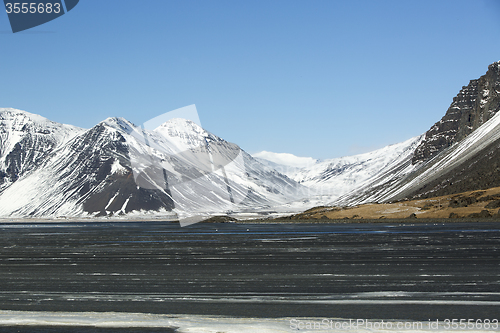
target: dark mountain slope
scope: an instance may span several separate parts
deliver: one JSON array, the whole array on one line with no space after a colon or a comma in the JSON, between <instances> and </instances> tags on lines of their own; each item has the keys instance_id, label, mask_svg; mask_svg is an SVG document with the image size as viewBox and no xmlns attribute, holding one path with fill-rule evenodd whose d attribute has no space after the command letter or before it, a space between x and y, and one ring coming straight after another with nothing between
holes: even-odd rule
<instances>
[{"instance_id":1,"label":"dark mountain slope","mask_svg":"<svg viewBox=\"0 0 500 333\"><path fill-rule=\"evenodd\" d=\"M498 111L500 110L500 61L490 65L486 74L479 79L471 81L469 85L461 90L442 119L438 122L425 134L425 138L418 146L410 159L412 167L408 168L385 169L360 188L336 200L331 204L347 206L371 202L386 202L424 196L429 197L500 186L500 175L498 171L500 164L500 155L498 151L500 147L500 120ZM397 173L398 177L388 177Z\"/></svg>"},{"instance_id":2,"label":"dark mountain slope","mask_svg":"<svg viewBox=\"0 0 500 333\"><path fill-rule=\"evenodd\" d=\"M121 133L103 123L100 123L71 142L69 149L72 153L66 154L57 162L59 181L70 180L64 188L68 192L72 192L78 203L83 203L83 211L100 215L113 214L117 212L126 213L135 210L153 210L157 211L161 209L170 210L174 207L172 201L167 192L159 190L139 188L135 182L130 164L129 152L126 140Z\"/></svg>"},{"instance_id":3,"label":"dark mountain slope","mask_svg":"<svg viewBox=\"0 0 500 333\"><path fill-rule=\"evenodd\" d=\"M47 157L50 153L73 137L85 130L74 126L56 123L49 120L38 115L15 109L8 108L6 109L0 109L0 193L6 187L18 179L44 162Z\"/></svg>"},{"instance_id":4,"label":"dark mountain slope","mask_svg":"<svg viewBox=\"0 0 500 333\"><path fill-rule=\"evenodd\" d=\"M462 140L496 114L500 109L500 61L489 65L487 73L476 80L471 80L468 86L464 86L454 99L443 118L432 126L425 134L425 139L415 151L412 163L415 164L419 162L426 161L453 144Z\"/></svg>"},{"instance_id":5,"label":"dark mountain slope","mask_svg":"<svg viewBox=\"0 0 500 333\"><path fill-rule=\"evenodd\" d=\"M432 181L428 182L408 193L407 197L412 198L426 198L477 190L483 190L494 187L500 187L500 140L496 140L481 151L477 153L459 165Z\"/></svg>"}]
</instances>

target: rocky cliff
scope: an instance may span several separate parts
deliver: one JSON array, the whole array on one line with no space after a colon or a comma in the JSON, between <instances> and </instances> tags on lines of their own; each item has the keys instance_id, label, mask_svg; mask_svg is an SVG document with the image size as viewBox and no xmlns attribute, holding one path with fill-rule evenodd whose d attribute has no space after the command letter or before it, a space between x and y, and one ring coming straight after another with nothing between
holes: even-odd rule
<instances>
[{"instance_id":1,"label":"rocky cliff","mask_svg":"<svg viewBox=\"0 0 500 333\"><path fill-rule=\"evenodd\" d=\"M413 164L429 160L440 152L453 144L462 140L496 114L500 109L500 61L490 65L486 74L475 80L471 80L467 86L464 86L454 99L443 118L432 126L425 134L425 138L421 144L416 148L412 161Z\"/></svg>"}]
</instances>

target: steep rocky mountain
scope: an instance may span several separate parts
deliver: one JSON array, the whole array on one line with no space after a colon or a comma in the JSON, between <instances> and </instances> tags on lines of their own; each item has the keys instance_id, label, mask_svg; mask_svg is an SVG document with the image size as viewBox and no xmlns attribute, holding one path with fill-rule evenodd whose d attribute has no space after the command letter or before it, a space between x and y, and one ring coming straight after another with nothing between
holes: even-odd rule
<instances>
[{"instance_id":1,"label":"steep rocky mountain","mask_svg":"<svg viewBox=\"0 0 500 333\"><path fill-rule=\"evenodd\" d=\"M145 129L120 118L109 118L88 130L56 123L37 115L14 109L0 109L0 216L98 216L146 214L186 217L202 214L266 211L295 211L325 204L348 206L371 202L386 202L408 198L429 197L500 186L500 96L500 61L489 66L486 74L461 90L442 119L421 136L365 154L315 162L308 167L287 166L255 159L237 146L220 138L187 119L171 119L155 128ZM298 159L288 156L284 161Z\"/></svg>"},{"instance_id":2,"label":"steep rocky mountain","mask_svg":"<svg viewBox=\"0 0 500 333\"><path fill-rule=\"evenodd\" d=\"M38 115L10 108L0 108L0 192L15 181L44 161L49 154L64 143L85 130L73 126L56 123Z\"/></svg>"},{"instance_id":3,"label":"steep rocky mountain","mask_svg":"<svg viewBox=\"0 0 500 333\"><path fill-rule=\"evenodd\" d=\"M500 132L498 113L500 109L500 61L490 65L485 75L476 80L470 81L469 85L463 88L453 100L444 117L421 136L365 154L318 162L308 167L299 169L291 168L287 175L301 184L316 190L316 194L328 194L323 200L330 200L327 204L337 206L349 206L372 202L384 202L409 198L443 195L492 187L500 185L500 178L497 171L500 167L499 153L500 143L498 139ZM280 170L285 168L279 165Z\"/></svg>"},{"instance_id":4,"label":"steep rocky mountain","mask_svg":"<svg viewBox=\"0 0 500 333\"><path fill-rule=\"evenodd\" d=\"M406 183L395 192L391 200L421 197L425 198L476 190L483 190L500 185L500 113L498 113L464 139L445 149L424 165L416 172L406 179Z\"/></svg>"},{"instance_id":5,"label":"steep rocky mountain","mask_svg":"<svg viewBox=\"0 0 500 333\"><path fill-rule=\"evenodd\" d=\"M463 87L453 101L442 119L436 123L425 133L425 137L422 143L416 148L412 162L414 164L428 160L446 148L462 140L494 116L500 109L500 61L490 65L485 75L481 76L479 79L471 80L469 84Z\"/></svg>"},{"instance_id":6,"label":"steep rocky mountain","mask_svg":"<svg viewBox=\"0 0 500 333\"><path fill-rule=\"evenodd\" d=\"M242 210L257 207L263 208L289 201L301 186L292 180L257 162L238 147L204 130L194 123L184 120L174 119L152 131L146 131L121 118L110 118L87 130L51 122L41 117L23 111L2 109L0 113L3 129L2 152L5 174L0 200L0 216L93 216L147 213L152 214L181 214L224 212L233 209ZM12 177L7 172L13 170L13 165L17 166ZM14 160L12 152L19 152Z\"/></svg>"},{"instance_id":7,"label":"steep rocky mountain","mask_svg":"<svg viewBox=\"0 0 500 333\"><path fill-rule=\"evenodd\" d=\"M42 160L37 162L30 172L24 175L4 190L0 196L0 215L7 216L52 216L105 215L115 212L127 213L136 209L150 210L171 209L173 205L169 197L163 193L137 187L131 174L130 163L128 159L128 150L123 135L105 123L101 123L75 137L53 151ZM25 146L25 150L31 149Z\"/></svg>"},{"instance_id":8,"label":"steep rocky mountain","mask_svg":"<svg viewBox=\"0 0 500 333\"><path fill-rule=\"evenodd\" d=\"M387 202L409 198L424 197L431 197L495 187L500 183L497 171L500 166L499 153L497 149L500 145L500 112L463 140L445 149L430 160L416 165L411 165L411 172L403 172L400 177L393 177L388 181L384 179L379 182L373 181L364 185L355 192L344 195L331 204L338 205L353 205L371 202ZM396 173L391 170L383 171L392 176Z\"/></svg>"},{"instance_id":9,"label":"steep rocky mountain","mask_svg":"<svg viewBox=\"0 0 500 333\"><path fill-rule=\"evenodd\" d=\"M352 205L370 202L385 202L420 197L430 197L488 188L498 186L500 182L497 171L500 165L498 149L500 145L500 116L498 112L500 108L500 61L489 65L487 74L476 80L472 80L470 84L462 89L454 99L444 117L426 132L425 137L415 150L411 159L412 165L410 172L401 173L398 177L393 177L389 180L379 177L379 181L372 179L352 193L347 194L333 201L333 205ZM381 170L380 175L394 175L395 173L389 169Z\"/></svg>"}]
</instances>

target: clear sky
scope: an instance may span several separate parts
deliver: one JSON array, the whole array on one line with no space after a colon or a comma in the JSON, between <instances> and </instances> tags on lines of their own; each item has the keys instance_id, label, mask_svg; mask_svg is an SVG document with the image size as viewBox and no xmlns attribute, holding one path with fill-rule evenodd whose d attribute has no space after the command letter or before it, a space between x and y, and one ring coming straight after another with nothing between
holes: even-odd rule
<instances>
[{"instance_id":1,"label":"clear sky","mask_svg":"<svg viewBox=\"0 0 500 333\"><path fill-rule=\"evenodd\" d=\"M238 144L250 154L264 150L325 159L365 152L421 134L442 117L462 86L485 73L489 64L500 59L500 0L343 1L329 0L199 0L81 0L72 11L53 21L24 32L12 34L6 13L0 13L0 107L13 107L42 115L52 120L89 128L108 117L121 116L138 125L165 112L195 103L204 128L223 138Z\"/></svg>"}]
</instances>

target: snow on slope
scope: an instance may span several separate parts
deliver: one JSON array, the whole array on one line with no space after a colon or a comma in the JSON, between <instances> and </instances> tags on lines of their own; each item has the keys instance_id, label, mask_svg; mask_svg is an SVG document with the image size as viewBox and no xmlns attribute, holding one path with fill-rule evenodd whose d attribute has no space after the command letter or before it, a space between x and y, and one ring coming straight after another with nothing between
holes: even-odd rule
<instances>
[{"instance_id":1,"label":"snow on slope","mask_svg":"<svg viewBox=\"0 0 500 333\"><path fill-rule=\"evenodd\" d=\"M216 136L187 120L173 119L152 131L143 130L122 118L109 118L88 130L69 130L64 125L47 122L59 139L45 155L29 165L30 170L9 183L0 194L0 215L21 217L30 216L96 216L130 214L140 211L167 216L172 208L181 215L190 215L198 212L213 213L259 208L264 209L292 200L301 186L292 180L259 163L237 146ZM24 135L23 130L38 123L29 118L21 128L19 136ZM39 129L44 133L48 131L42 124ZM21 151L28 151L31 147L23 146ZM55 133L62 128L61 133Z\"/></svg>"},{"instance_id":2,"label":"snow on slope","mask_svg":"<svg viewBox=\"0 0 500 333\"><path fill-rule=\"evenodd\" d=\"M84 129L70 125L57 123L47 119L39 115L16 109L10 108L0 108L0 128L1 132L0 137L0 156L3 157L14 148L15 144L20 142L27 134L44 136L51 139L58 144L63 144L84 131Z\"/></svg>"},{"instance_id":3,"label":"snow on slope","mask_svg":"<svg viewBox=\"0 0 500 333\"><path fill-rule=\"evenodd\" d=\"M353 190L346 193L330 202L329 205L336 206L351 206L371 202L379 202L380 200L381 193L383 193L387 187L397 184L403 179L410 175L421 167L421 164L412 165L412 161L413 155L416 148L422 141L425 135L421 135L411 142L401 153L398 157L391 161L377 172L365 180L357 187Z\"/></svg>"},{"instance_id":4,"label":"snow on slope","mask_svg":"<svg viewBox=\"0 0 500 333\"><path fill-rule=\"evenodd\" d=\"M333 201L345 194L350 193L367 184L382 179L378 179L385 171L394 169L395 167L407 162L409 157L410 161L414 150L424 137L422 136L412 138L401 143L387 146L371 152L352 156L331 159L323 161L319 161L307 167L299 168L291 167L269 163L269 165L274 167L299 183L312 189L311 196L326 196L325 200ZM408 169L403 172L409 172L412 170Z\"/></svg>"},{"instance_id":5,"label":"snow on slope","mask_svg":"<svg viewBox=\"0 0 500 333\"><path fill-rule=\"evenodd\" d=\"M437 179L441 176L452 171L457 167L468 161L472 157L500 138L500 113L497 113L490 119L464 139L447 148L427 162L422 162L412 165L410 155L410 160L406 160L392 168L387 168L376 176L372 178L361 187L357 189L355 193L350 193L343 196L332 202L331 204L340 206L345 205L353 205L371 202L383 202L403 199L410 193Z\"/></svg>"},{"instance_id":6,"label":"snow on slope","mask_svg":"<svg viewBox=\"0 0 500 333\"><path fill-rule=\"evenodd\" d=\"M32 114L28 112L10 108L0 108L0 192L15 181L19 177L33 169L50 154L53 150L69 141L71 139L85 130L74 126L56 123L38 115Z\"/></svg>"},{"instance_id":7,"label":"snow on slope","mask_svg":"<svg viewBox=\"0 0 500 333\"><path fill-rule=\"evenodd\" d=\"M186 214L254 209L262 209L294 199L299 185L293 181L256 161L236 145L228 142L208 132L192 121L177 118L169 120L152 131L141 130L141 134L136 130L130 134L137 138L142 135L141 145L131 146L129 150L136 181L143 187L161 187L163 183L167 183L178 212ZM165 176L162 170L167 171Z\"/></svg>"},{"instance_id":8,"label":"snow on slope","mask_svg":"<svg viewBox=\"0 0 500 333\"><path fill-rule=\"evenodd\" d=\"M382 201L400 197L407 192L426 183L430 182L453 169L466 161L492 143L500 139L500 112L497 112L494 116L478 128L464 139L447 148L431 160L424 165L419 173L413 177L386 189L380 199Z\"/></svg>"},{"instance_id":9,"label":"snow on slope","mask_svg":"<svg viewBox=\"0 0 500 333\"><path fill-rule=\"evenodd\" d=\"M295 168L305 168L310 166L318 162L318 160L310 157L299 157L289 153L275 153L266 151L262 151L251 155L255 158L263 159L271 162L275 164L280 165L289 166Z\"/></svg>"},{"instance_id":10,"label":"snow on slope","mask_svg":"<svg viewBox=\"0 0 500 333\"><path fill-rule=\"evenodd\" d=\"M323 204L348 205L384 201L403 196L414 188L432 180L449 171L500 138L500 114L496 115L462 141L450 147L428 162L413 165L411 161L415 149L423 140L424 135L368 153L321 161L289 155L266 153L275 162L251 156L238 147L208 132L193 122L182 119L172 119L153 130L144 130L122 118L109 118L87 131L72 126L54 123L42 117L14 109L0 109L0 216L67 216L128 214L139 211L163 214L174 208L178 214L187 216L198 213L247 212L276 210L292 212ZM304 163L313 162L309 167L296 167Z\"/></svg>"},{"instance_id":11,"label":"snow on slope","mask_svg":"<svg viewBox=\"0 0 500 333\"><path fill-rule=\"evenodd\" d=\"M105 181L101 174L105 169L107 164L111 164L118 156L110 156L111 150L106 145L120 140L113 133L102 126L98 125L78 135L56 149L39 165L27 174L21 177L4 191L0 197L0 215L20 217L31 216L43 216L47 217L64 216L74 216L87 215L83 206L84 199L99 189L100 185Z\"/></svg>"}]
</instances>

